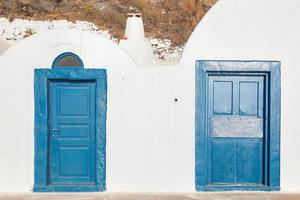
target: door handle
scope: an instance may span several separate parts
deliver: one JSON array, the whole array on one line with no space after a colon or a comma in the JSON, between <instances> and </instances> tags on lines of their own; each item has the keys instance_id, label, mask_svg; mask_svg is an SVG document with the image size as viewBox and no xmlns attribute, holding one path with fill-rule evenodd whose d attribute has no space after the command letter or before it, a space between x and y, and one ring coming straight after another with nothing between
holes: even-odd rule
<instances>
[{"instance_id":1,"label":"door handle","mask_svg":"<svg viewBox=\"0 0 300 200\"><path fill-rule=\"evenodd\" d=\"M61 130L57 129L52 129L52 137L56 137L57 133Z\"/></svg>"}]
</instances>

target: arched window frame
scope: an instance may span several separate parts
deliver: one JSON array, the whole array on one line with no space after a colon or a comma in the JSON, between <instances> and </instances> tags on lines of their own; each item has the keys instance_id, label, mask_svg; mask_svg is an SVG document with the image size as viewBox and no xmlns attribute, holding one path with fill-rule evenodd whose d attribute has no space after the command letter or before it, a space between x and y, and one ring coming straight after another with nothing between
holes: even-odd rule
<instances>
[{"instance_id":1,"label":"arched window frame","mask_svg":"<svg viewBox=\"0 0 300 200\"><path fill-rule=\"evenodd\" d=\"M52 68L69 68L69 67L82 69L83 67L84 69L84 65L82 60L79 56L74 53L70 52L65 52L56 57L52 64ZM80 62L80 66L75 66L77 67L71 66L58 66L58 63L65 57L67 56L70 56L79 61Z\"/></svg>"}]
</instances>

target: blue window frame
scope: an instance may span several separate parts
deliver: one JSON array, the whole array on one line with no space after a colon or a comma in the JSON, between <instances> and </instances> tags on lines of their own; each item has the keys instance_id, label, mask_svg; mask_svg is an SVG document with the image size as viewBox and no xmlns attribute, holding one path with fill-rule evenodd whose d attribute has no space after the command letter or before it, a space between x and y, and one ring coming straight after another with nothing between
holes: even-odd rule
<instances>
[{"instance_id":1,"label":"blue window frame","mask_svg":"<svg viewBox=\"0 0 300 200\"><path fill-rule=\"evenodd\" d=\"M79 56L71 52L65 52L56 57L52 64L52 68L58 68L69 67L73 67L84 68L84 66L83 62Z\"/></svg>"},{"instance_id":2,"label":"blue window frame","mask_svg":"<svg viewBox=\"0 0 300 200\"><path fill-rule=\"evenodd\" d=\"M45 192L60 191L67 192L71 191L75 192L86 191L104 191L106 188L106 120L107 98L107 84L106 69L94 69L54 68L52 69L35 69L34 83L35 107L35 111L34 140L35 140L34 147L35 147L34 154L34 186L33 191L40 192ZM96 110L95 118L96 142L96 164L95 168L96 172L96 184L91 186L53 185L49 184L49 150L48 124L49 122L49 98L48 100L49 92L49 84L52 80L57 81L94 81L96 86L95 102Z\"/></svg>"},{"instance_id":3,"label":"blue window frame","mask_svg":"<svg viewBox=\"0 0 300 200\"><path fill-rule=\"evenodd\" d=\"M195 107L196 109L195 118L195 185L197 191L215 191L238 190L247 190L276 191L280 190L280 62L274 61L196 61L196 100ZM219 161L225 158L219 156L225 152L227 157L232 160L229 155L227 150L232 150L232 146L226 141L217 146L210 141L211 134L218 134L225 130L223 126L219 126L215 129L215 133L211 132L212 123L210 115L215 111L211 111L212 104L211 100L214 99L213 104L217 101L221 103L214 109L219 110L229 110L222 103L223 95L232 96L226 94L226 87L231 81L232 85L240 80L245 83L243 86L250 85L256 81L259 86L260 82L265 88L264 105L266 110L264 112L264 138L263 147L264 155L262 156L263 162L262 173L260 170L261 179L255 179L261 181L261 184L238 184L225 184L231 178L223 174L224 170L224 165L216 166L215 177L211 176L214 172L211 162L223 163ZM219 89L220 84L225 83L220 91L221 99L215 101L215 97L211 96L215 91L211 89L215 80ZM241 170L244 179L253 179L253 176L245 175L245 170ZM227 91L236 91L239 95L239 91L233 86L229 86ZM248 101L254 98L249 93L245 93ZM229 106L234 106L234 96ZM213 148L213 144L216 148L216 153L212 154ZM257 138L250 138L249 141L253 142ZM250 108L246 101L246 109ZM235 120L239 117L235 116L231 121ZM222 119L218 113L218 120ZM227 127L233 127L231 123ZM258 150L255 146L254 150Z\"/></svg>"}]
</instances>

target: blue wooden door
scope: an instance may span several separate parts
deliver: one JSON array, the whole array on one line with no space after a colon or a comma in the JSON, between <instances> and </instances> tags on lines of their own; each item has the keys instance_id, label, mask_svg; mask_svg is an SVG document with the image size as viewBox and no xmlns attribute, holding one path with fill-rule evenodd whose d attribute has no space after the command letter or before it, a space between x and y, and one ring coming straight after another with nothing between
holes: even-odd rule
<instances>
[{"instance_id":1,"label":"blue wooden door","mask_svg":"<svg viewBox=\"0 0 300 200\"><path fill-rule=\"evenodd\" d=\"M264 118L264 87L264 76L236 75L238 76L222 75L211 75L208 79L208 130L208 184L215 185L231 185L235 186L252 185L263 185L264 173L264 129L265 125Z\"/></svg>"},{"instance_id":2,"label":"blue wooden door","mask_svg":"<svg viewBox=\"0 0 300 200\"><path fill-rule=\"evenodd\" d=\"M95 117L95 93L96 83L92 81L53 81L49 82L50 92L49 110L50 112L49 131L50 137L49 144L49 176L50 184L55 185L92 185L96 184L95 163L95 146L96 142Z\"/></svg>"}]
</instances>

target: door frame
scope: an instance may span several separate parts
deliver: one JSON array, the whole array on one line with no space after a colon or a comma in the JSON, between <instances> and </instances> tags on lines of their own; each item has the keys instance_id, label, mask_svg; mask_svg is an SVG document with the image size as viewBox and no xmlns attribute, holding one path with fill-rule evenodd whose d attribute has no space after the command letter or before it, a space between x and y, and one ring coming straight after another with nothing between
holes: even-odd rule
<instances>
[{"instance_id":1,"label":"door frame","mask_svg":"<svg viewBox=\"0 0 300 200\"><path fill-rule=\"evenodd\" d=\"M280 69L280 62L276 61L256 61L208 60L196 60L195 72L196 76L195 81L195 183L196 191L226 191L230 190L279 191L280 189L280 103L281 90ZM208 180L208 142L207 113L208 109L207 94L208 76L213 74L222 75L262 75L266 77L266 87L267 95L265 103L267 111L266 119L268 127L265 136L267 140L267 144L264 145L265 147L267 158L264 156L264 161L266 168L264 171L264 185L258 186L221 186L209 185Z\"/></svg>"},{"instance_id":2,"label":"door frame","mask_svg":"<svg viewBox=\"0 0 300 200\"><path fill-rule=\"evenodd\" d=\"M35 69L34 72L34 184L33 191L38 192L71 192L94 191L106 191L106 124L107 102L107 77L105 69L94 69L72 68L53 68L51 69ZM48 104L49 98L49 90L48 81L50 80L61 80L82 81L91 80L96 81L96 158L96 185L88 186L84 186L76 185L72 186L66 185L49 185L49 156L48 147L49 141L48 136L49 108Z\"/></svg>"}]
</instances>

